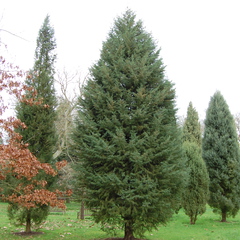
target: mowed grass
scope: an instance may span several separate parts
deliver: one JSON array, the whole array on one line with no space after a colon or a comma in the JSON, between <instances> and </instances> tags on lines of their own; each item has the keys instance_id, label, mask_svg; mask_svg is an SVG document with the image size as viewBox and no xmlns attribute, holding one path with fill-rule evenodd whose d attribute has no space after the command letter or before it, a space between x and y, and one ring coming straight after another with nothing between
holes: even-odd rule
<instances>
[{"instance_id":1,"label":"mowed grass","mask_svg":"<svg viewBox=\"0 0 240 240\"><path fill-rule=\"evenodd\" d=\"M23 231L25 227L14 227L7 218L7 203L0 203L0 238L1 240L33 239L45 239L52 240L67 239L90 240L111 237L99 229L101 225L95 224L89 216L84 220L77 220L77 213L80 207L78 203L73 203L67 204L68 209L67 209L66 213L55 212L57 213L51 213L48 218L37 231L44 233L42 235L25 237L20 237L13 234L15 232ZM199 217L195 225L189 225L189 219L182 210L177 214L175 214L170 222L166 226L162 226L150 233L148 231L145 235L145 238L151 240L216 240L214 239L223 240L240 240L240 213L234 218L228 218L228 223L221 223L218 215L213 214L211 209L209 207L206 213ZM119 232L117 236L122 237L124 232Z\"/></svg>"}]
</instances>

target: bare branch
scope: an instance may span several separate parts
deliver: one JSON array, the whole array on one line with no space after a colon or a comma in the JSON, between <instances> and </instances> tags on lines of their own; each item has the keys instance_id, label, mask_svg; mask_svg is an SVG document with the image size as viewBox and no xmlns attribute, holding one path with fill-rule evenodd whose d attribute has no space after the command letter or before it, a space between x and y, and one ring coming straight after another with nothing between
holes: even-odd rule
<instances>
[{"instance_id":1,"label":"bare branch","mask_svg":"<svg viewBox=\"0 0 240 240\"><path fill-rule=\"evenodd\" d=\"M57 76L56 82L58 86L56 88L60 90L59 103L57 110L57 118L56 125L57 133L58 137L57 148L54 154L54 158L58 157L62 154L63 150L68 157L68 158L73 161L70 153L69 155L69 148L71 145L71 139L69 136L73 128L74 123L74 111L76 107L77 102L77 98L82 95L82 86L86 79L86 76L82 83L81 78L79 72L70 73L64 68L62 72L58 71Z\"/></svg>"},{"instance_id":2,"label":"bare branch","mask_svg":"<svg viewBox=\"0 0 240 240\"><path fill-rule=\"evenodd\" d=\"M16 34L4 29L0 29L0 31L3 31L14 36L19 38L25 41L29 42L29 41L22 37Z\"/></svg>"}]
</instances>

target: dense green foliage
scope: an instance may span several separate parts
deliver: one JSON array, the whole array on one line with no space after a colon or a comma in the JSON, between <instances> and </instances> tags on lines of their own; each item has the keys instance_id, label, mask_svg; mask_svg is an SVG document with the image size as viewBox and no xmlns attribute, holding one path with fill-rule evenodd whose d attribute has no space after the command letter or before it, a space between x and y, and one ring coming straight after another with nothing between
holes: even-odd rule
<instances>
[{"instance_id":1,"label":"dense green foliage","mask_svg":"<svg viewBox=\"0 0 240 240\"><path fill-rule=\"evenodd\" d=\"M197 112L193 106L190 102L187 113L187 117L184 123L183 130L183 141L184 139L183 147L185 155L187 162L187 166L189 174L189 178L188 183L183 195L182 204L186 214L190 217L190 223L195 224L198 215L202 214L206 211L206 207L207 201L209 197L209 178L207 170L206 165L202 157L202 147L200 123L199 122Z\"/></svg>"},{"instance_id":2,"label":"dense green foliage","mask_svg":"<svg viewBox=\"0 0 240 240\"><path fill-rule=\"evenodd\" d=\"M201 154L201 150L197 144L193 142L187 142L189 141L183 143L183 147L184 151L187 161L187 166L189 173L189 180L183 195L182 202L182 207L184 208L185 212L190 218L190 224L196 224L197 216L202 214L206 211L206 207L207 201L209 197L209 178L208 173L205 162L202 158Z\"/></svg>"},{"instance_id":3,"label":"dense green foliage","mask_svg":"<svg viewBox=\"0 0 240 240\"><path fill-rule=\"evenodd\" d=\"M39 32L37 40L37 46L35 52L35 62L34 66L25 82L26 86L33 87L37 92L37 99L41 100L43 104L35 105L30 105L23 102L18 103L16 110L17 118L18 118L27 125L27 129L24 129L20 132L23 137L24 142L29 143L29 150L42 162L47 162L51 163L53 160L53 153L56 141L55 130L55 124L54 124L56 117L55 109L56 105L56 99L54 85L54 64L56 57L55 52L56 44L54 36L54 29L50 26L49 17L47 15ZM26 97L33 98L33 91L26 91Z\"/></svg>"},{"instance_id":4,"label":"dense green foliage","mask_svg":"<svg viewBox=\"0 0 240 240\"><path fill-rule=\"evenodd\" d=\"M216 211L222 213L222 221L226 221L227 215L231 216L235 216L239 210L240 198L240 173L239 162L240 158L239 151L239 146L235 123L228 106L225 100L220 92L216 92L211 99L207 110L205 122L205 128L203 142L203 157L206 162L209 173L210 181L210 196L209 205Z\"/></svg>"},{"instance_id":5,"label":"dense green foliage","mask_svg":"<svg viewBox=\"0 0 240 240\"><path fill-rule=\"evenodd\" d=\"M187 117L184 122L183 129L183 141L194 142L201 148L202 146L202 140L201 129L198 114L195 108L193 107L192 102L190 102L187 111Z\"/></svg>"},{"instance_id":6,"label":"dense green foliage","mask_svg":"<svg viewBox=\"0 0 240 240\"><path fill-rule=\"evenodd\" d=\"M86 192L86 202L89 207L95 209L94 218L104 226L109 224L114 227L118 225L125 229L125 239L133 239L133 234L142 235L146 230L150 230L160 223L166 223L170 218L179 204L183 188L184 176L184 167L179 130L176 123L175 94L172 83L164 78L164 67L155 43L150 35L144 29L141 21L136 21L135 16L131 11L127 11L122 17L117 18L107 40L103 44L100 60L90 69L91 75L84 90L83 96L79 99L78 110L79 117L76 122L76 130L74 136L80 164L79 174Z\"/></svg>"},{"instance_id":7,"label":"dense green foliage","mask_svg":"<svg viewBox=\"0 0 240 240\"><path fill-rule=\"evenodd\" d=\"M30 74L25 81L26 86L34 88L34 90L26 90L26 98L35 98L36 102L40 100L41 104L32 105L24 102L18 102L16 109L16 117L26 124L27 128L25 129L17 129L23 137L23 141L29 144L29 149L37 158L41 163L53 163L53 153L56 141L55 130L55 124L54 122L56 117L55 110L56 100L54 86L54 63L56 58L55 51L56 45L54 35L54 29L50 26L49 17L47 15L39 32L35 54L35 63L33 68L30 72ZM30 210L22 207L17 204L10 203L9 209L9 216L18 221L18 223L26 222L30 218L32 222L39 223L48 217L48 206L40 204L37 208ZM37 175L36 180L46 180L48 183L47 188L49 189L54 181L54 177L46 174L46 173L42 171ZM24 177L14 181L14 184L22 184L22 186L29 184L29 180ZM38 94L35 97L35 90Z\"/></svg>"}]
</instances>

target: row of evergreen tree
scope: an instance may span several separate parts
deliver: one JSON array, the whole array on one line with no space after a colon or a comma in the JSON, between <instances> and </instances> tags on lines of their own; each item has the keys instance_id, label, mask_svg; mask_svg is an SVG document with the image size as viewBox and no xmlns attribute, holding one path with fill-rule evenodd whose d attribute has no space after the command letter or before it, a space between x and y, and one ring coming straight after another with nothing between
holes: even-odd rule
<instances>
[{"instance_id":1,"label":"row of evergreen tree","mask_svg":"<svg viewBox=\"0 0 240 240\"><path fill-rule=\"evenodd\" d=\"M197 112L190 102L186 119L182 130L177 123L174 84L165 77L163 61L160 57L160 51L152 37L144 28L141 21L137 21L134 13L129 10L122 16L116 19L107 39L103 44L99 61L90 68L90 76L77 103L77 116L74 123L74 130L71 136L74 142L72 152L77 162L76 172L77 180L77 188L83 193L85 201L88 207L95 209L93 216L95 220L103 225L121 226L125 233L125 240L134 240L134 234L140 236L146 231L156 227L161 223L166 223L181 205L189 216L192 224L196 223L197 215L205 212L207 203L222 215L222 221L226 221L227 215L235 216L239 210L240 198L239 182L240 178L240 165L239 147L234 120L224 99L220 92L216 92L211 100L207 111L203 136L201 130ZM25 83L36 90L38 99L42 101L41 105L31 106L19 101L16 108L16 116L26 124L28 128L19 130L31 151L41 162L54 163L53 153L57 138L55 127L57 101L54 86L54 64L56 60L54 31L47 16L39 32L35 54L35 63ZM48 209L43 207L42 212L37 208L37 215L45 216ZM54 187L54 179L48 176L48 188ZM32 97L33 92L29 91L25 96ZM39 178L46 179L46 175L41 174Z\"/></svg>"},{"instance_id":2,"label":"row of evergreen tree","mask_svg":"<svg viewBox=\"0 0 240 240\"><path fill-rule=\"evenodd\" d=\"M239 171L240 164L239 145L237 133L234 119L224 98L218 90L211 98L206 114L206 118L204 124L204 132L202 133L197 112L193 107L191 102L189 105L187 115L183 128L183 148L189 171L189 178L186 191L183 197L182 207L184 207L186 214L190 216L190 222L194 224L198 214L202 214L206 211L206 202L212 207L214 212L221 214L221 221L225 223L228 215L234 217L238 212L240 205L240 193L239 182L240 178Z\"/></svg>"}]
</instances>

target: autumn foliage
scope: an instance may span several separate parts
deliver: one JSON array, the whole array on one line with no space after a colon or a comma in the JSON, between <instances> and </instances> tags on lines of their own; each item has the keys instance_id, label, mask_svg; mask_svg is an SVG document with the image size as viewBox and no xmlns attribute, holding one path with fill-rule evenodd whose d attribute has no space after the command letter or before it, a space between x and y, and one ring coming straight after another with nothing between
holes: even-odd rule
<instances>
[{"instance_id":1,"label":"autumn foliage","mask_svg":"<svg viewBox=\"0 0 240 240\"><path fill-rule=\"evenodd\" d=\"M0 99L0 126L1 132L0 138L2 142L0 146L0 194L3 200L9 202L9 203L25 210L26 213L30 213L32 208L37 208L43 205L65 209L64 201L57 199L63 194L71 195L71 190L64 193L57 190L51 191L46 188L47 182L44 180L38 180L38 174L43 171L47 174L52 176L56 176L61 168L68 163L65 161L59 162L54 166L52 166L48 163L42 163L32 154L28 148L28 144L22 141L22 136L15 130L19 128L28 128L25 124L18 119L13 117L3 118L3 115L7 108L3 95L14 95L18 100L23 101L31 105L41 104L41 100L36 100L37 93L34 89L28 88L21 83L21 78L26 75L16 67L6 62L4 58L0 57L0 90L1 94ZM26 219L26 231L31 231L31 221L28 216ZM29 99L25 98L24 94L25 90L32 91L33 98ZM16 179L13 181L9 181L9 179ZM3 133L4 137L5 141L3 141Z\"/></svg>"}]
</instances>

